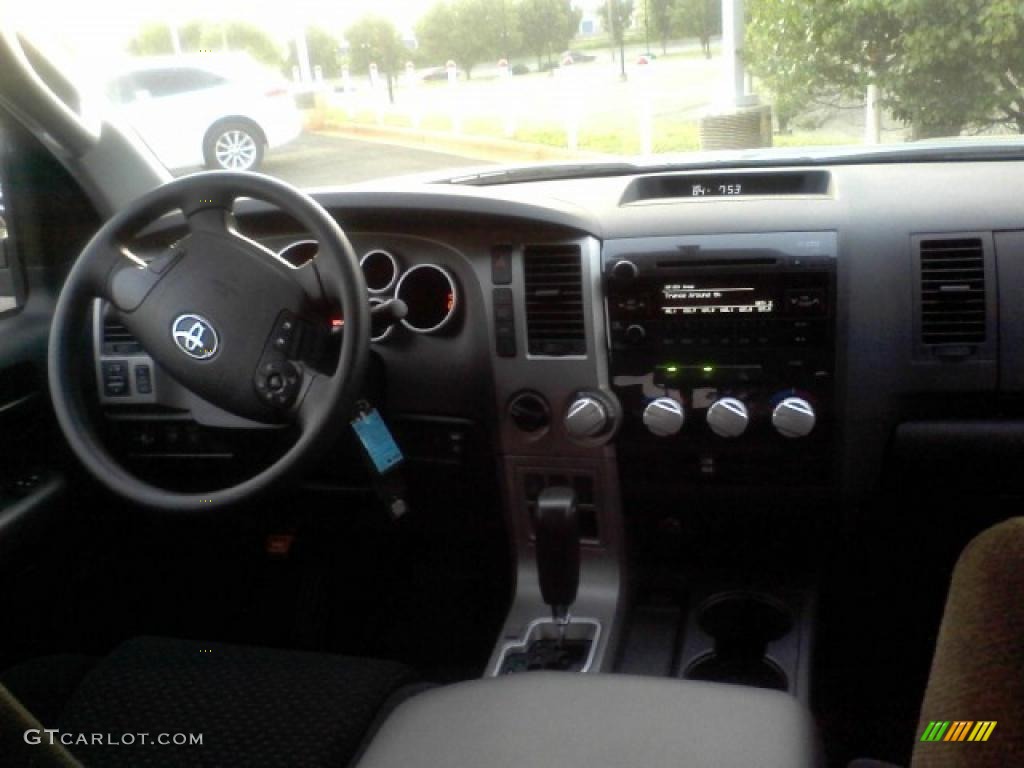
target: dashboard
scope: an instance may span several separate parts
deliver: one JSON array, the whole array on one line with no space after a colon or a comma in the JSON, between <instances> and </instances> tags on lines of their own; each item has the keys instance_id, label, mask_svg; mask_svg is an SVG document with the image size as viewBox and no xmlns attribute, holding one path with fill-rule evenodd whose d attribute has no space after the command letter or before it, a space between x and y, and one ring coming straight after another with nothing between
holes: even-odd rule
<instances>
[{"instance_id":1,"label":"dashboard","mask_svg":"<svg viewBox=\"0 0 1024 768\"><path fill-rule=\"evenodd\" d=\"M961 162L683 172L544 181L478 187L417 182L386 182L312 192L344 228L360 258L373 306L400 299L409 310L399 321L374 320L373 347L379 371L373 396L390 415L464 419L482 426L502 465L508 504L528 503L545 483L579 479L594 510L589 536L603 541L602 517L623 488L642 503L716 493L856 499L876 487L895 438L941 451L987 431L1024 434L1024 314L1017 299L1024 285L1024 166L1015 162ZM148 408L210 428L248 426L197 401L157 368L101 305L93 326L98 394L108 417L139 420ZM289 260L305 261L316 247L294 223L260 203L245 201L236 212L241 230ZM167 219L145 235L155 245L181 235L180 223ZM968 185L977 192L967 204L958 191Z\"/></svg>"}]
</instances>

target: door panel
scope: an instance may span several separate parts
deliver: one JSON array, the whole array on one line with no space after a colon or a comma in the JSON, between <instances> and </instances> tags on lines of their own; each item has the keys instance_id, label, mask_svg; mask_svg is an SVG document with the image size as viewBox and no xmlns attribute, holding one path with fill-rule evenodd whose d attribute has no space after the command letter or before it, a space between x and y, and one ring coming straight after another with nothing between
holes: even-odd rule
<instances>
[{"instance_id":1,"label":"door panel","mask_svg":"<svg viewBox=\"0 0 1024 768\"><path fill-rule=\"evenodd\" d=\"M75 182L42 144L5 113L0 112L0 192L3 209L2 265L0 269L0 300L7 299L0 314L0 559L1 579L33 558L39 537L50 531L56 514L64 509L63 491L66 462L64 444L52 414L46 378L46 362L49 328L56 297L68 265L99 221Z\"/></svg>"}]
</instances>

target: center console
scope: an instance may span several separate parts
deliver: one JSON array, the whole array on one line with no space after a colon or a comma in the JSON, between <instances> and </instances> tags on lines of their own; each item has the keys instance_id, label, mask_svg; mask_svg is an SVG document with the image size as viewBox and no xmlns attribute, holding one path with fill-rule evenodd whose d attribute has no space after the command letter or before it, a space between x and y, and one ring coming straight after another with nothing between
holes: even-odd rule
<instances>
[{"instance_id":1,"label":"center console","mask_svg":"<svg viewBox=\"0 0 1024 768\"><path fill-rule=\"evenodd\" d=\"M609 337L611 383L624 411L617 445L621 471L628 477L631 467L642 468L645 487L780 485L827 481L831 477L834 424L836 237L831 231L644 238L606 242L603 257Z\"/></svg>"},{"instance_id":2,"label":"center console","mask_svg":"<svg viewBox=\"0 0 1024 768\"><path fill-rule=\"evenodd\" d=\"M784 546L835 484L837 241L835 232L779 232L610 239L581 248L582 323L589 355L494 357L500 403L507 403L502 437L508 464L507 500L519 566L516 596L487 672L500 677L525 670L630 671L634 660L667 659L657 674L697 681L731 682L807 697L815 595ZM541 304L545 322L561 322L577 298L552 289L536 290L518 276L519 260L512 258L512 297L517 317ZM637 588L628 622L622 605L627 528ZM640 631L647 605L671 605L668 611L648 611L660 641ZM573 511L548 519L543 512L558 497L558 509ZM566 281L563 262L542 263ZM789 512L785 532L773 510ZM528 336L528 323L516 329Z\"/></svg>"}]
</instances>

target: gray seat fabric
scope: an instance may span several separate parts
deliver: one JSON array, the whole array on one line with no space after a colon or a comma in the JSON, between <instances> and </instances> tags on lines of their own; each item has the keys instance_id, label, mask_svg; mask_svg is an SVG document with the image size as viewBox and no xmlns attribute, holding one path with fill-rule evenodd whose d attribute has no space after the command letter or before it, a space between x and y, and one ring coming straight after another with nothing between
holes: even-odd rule
<instances>
[{"instance_id":1,"label":"gray seat fabric","mask_svg":"<svg viewBox=\"0 0 1024 768\"><path fill-rule=\"evenodd\" d=\"M81 764L77 761L58 743L51 743L44 732L44 727L17 699L13 697L5 686L0 683L0 760L4 765L19 766L19 768L81 768Z\"/></svg>"},{"instance_id":2,"label":"gray seat fabric","mask_svg":"<svg viewBox=\"0 0 1024 768\"><path fill-rule=\"evenodd\" d=\"M431 690L404 702L385 722L358 764L358 768L546 768L621 768L632 766L647 768L802 768L823 765L812 715L793 698L779 692L727 685L630 676L536 672L500 678L474 681Z\"/></svg>"},{"instance_id":3,"label":"gray seat fabric","mask_svg":"<svg viewBox=\"0 0 1024 768\"><path fill-rule=\"evenodd\" d=\"M57 720L57 728L68 734L148 734L154 739L160 734L202 734L202 745L117 744L70 744L67 749L86 766L122 766L136 768L175 766L344 766L352 758L382 705L397 690L414 678L409 669L397 663L322 654L158 638L139 638L124 643L86 675Z\"/></svg>"},{"instance_id":4,"label":"gray seat fabric","mask_svg":"<svg viewBox=\"0 0 1024 768\"><path fill-rule=\"evenodd\" d=\"M30 659L0 672L0 682L18 702L46 727L54 727L69 698L85 676L99 661L98 657L75 654L54 654Z\"/></svg>"}]
</instances>

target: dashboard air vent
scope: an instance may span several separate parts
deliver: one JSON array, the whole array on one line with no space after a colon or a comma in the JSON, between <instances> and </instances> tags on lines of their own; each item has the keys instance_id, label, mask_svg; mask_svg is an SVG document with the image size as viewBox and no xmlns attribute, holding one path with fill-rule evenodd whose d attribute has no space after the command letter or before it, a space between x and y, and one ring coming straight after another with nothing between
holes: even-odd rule
<instances>
[{"instance_id":1,"label":"dashboard air vent","mask_svg":"<svg viewBox=\"0 0 1024 768\"><path fill-rule=\"evenodd\" d=\"M965 345L980 344L986 341L987 312L984 250L981 238L959 238L955 239L922 239L919 244L921 288L921 341L926 345Z\"/></svg>"},{"instance_id":2,"label":"dashboard air vent","mask_svg":"<svg viewBox=\"0 0 1024 768\"><path fill-rule=\"evenodd\" d=\"M586 351L581 252L577 246L541 247L527 247L524 252L525 290L528 351L532 355L553 356L585 355Z\"/></svg>"},{"instance_id":3,"label":"dashboard air vent","mask_svg":"<svg viewBox=\"0 0 1024 768\"><path fill-rule=\"evenodd\" d=\"M141 352L141 346L134 336L121 322L113 311L108 308L103 318L103 354L133 354Z\"/></svg>"}]
</instances>

